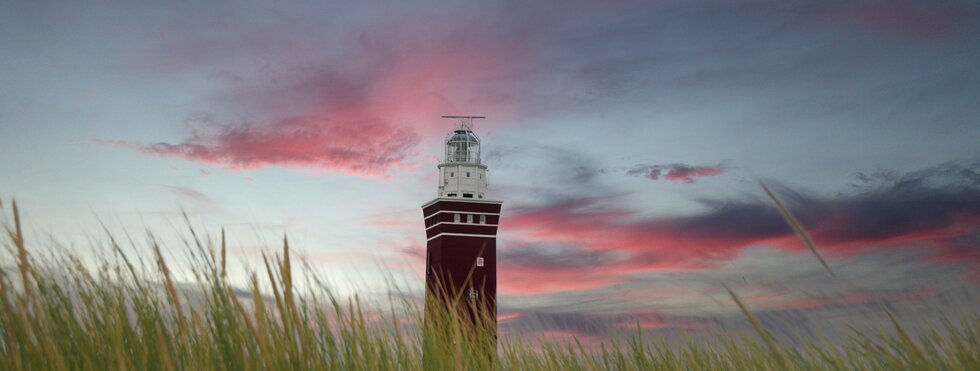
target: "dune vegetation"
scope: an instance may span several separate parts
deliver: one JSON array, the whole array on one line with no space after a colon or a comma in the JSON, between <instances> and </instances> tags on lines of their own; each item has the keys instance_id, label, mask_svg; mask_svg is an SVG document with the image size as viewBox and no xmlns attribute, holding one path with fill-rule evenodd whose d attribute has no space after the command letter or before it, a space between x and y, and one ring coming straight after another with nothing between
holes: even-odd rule
<instances>
[{"instance_id":1,"label":"dune vegetation","mask_svg":"<svg viewBox=\"0 0 980 371\"><path fill-rule=\"evenodd\" d=\"M284 239L279 253L264 256L262 268L248 275L248 287L236 286L227 274L225 240L200 239L194 229L188 229L188 244L181 247L195 279L191 282L176 282L164 248L150 236L142 254L125 253L114 237L106 237L105 253L95 265L63 249L25 240L16 203L3 207L5 232L0 253L0 370L242 370L275 369L407 370L428 369L481 370L485 369L572 370L726 370L786 369L933 370L980 370L980 320L975 317L961 322L944 322L941 326L914 336L892 317L893 330L874 334L854 333L847 341L834 343L784 344L777 341L730 290L730 297L756 332L752 337L718 334L711 340L691 341L678 345L644 335L638 327L633 335L612 339L598 347L585 347L577 340L562 342L536 339L499 341L493 354L494 342L491 317L473 322L455 305L427 304L425 321L420 306L407 300L384 311L365 307L356 298L342 299L313 274L296 274L288 242Z\"/></svg>"}]
</instances>

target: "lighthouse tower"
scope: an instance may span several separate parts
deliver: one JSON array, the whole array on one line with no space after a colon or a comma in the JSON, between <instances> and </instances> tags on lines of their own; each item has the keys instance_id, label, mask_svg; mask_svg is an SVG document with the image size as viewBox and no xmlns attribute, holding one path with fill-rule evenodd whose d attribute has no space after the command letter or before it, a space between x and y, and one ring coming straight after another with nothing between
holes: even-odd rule
<instances>
[{"instance_id":1,"label":"lighthouse tower","mask_svg":"<svg viewBox=\"0 0 980 371\"><path fill-rule=\"evenodd\" d=\"M496 307L496 235L502 202L489 200L487 196L487 166L481 161L481 142L473 130L472 121L484 117L472 116L442 116L459 120L453 131L448 134L445 141L445 156L442 163L438 165L439 177L436 198L422 206L426 236L426 286L431 299L447 301L457 297L467 301L476 318L483 316L495 319Z\"/></svg>"}]
</instances>

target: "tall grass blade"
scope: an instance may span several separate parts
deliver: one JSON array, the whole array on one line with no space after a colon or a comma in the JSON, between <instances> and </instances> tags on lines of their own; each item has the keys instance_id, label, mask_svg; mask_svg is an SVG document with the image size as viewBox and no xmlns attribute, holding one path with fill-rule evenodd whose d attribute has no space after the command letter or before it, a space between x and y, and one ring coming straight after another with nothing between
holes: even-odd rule
<instances>
[{"instance_id":1,"label":"tall grass blade","mask_svg":"<svg viewBox=\"0 0 980 371\"><path fill-rule=\"evenodd\" d=\"M819 261L825 269L834 279L838 278L832 270L816 248L815 244L807 231L797 220L783 203L769 188L761 179L756 179L768 196L776 205L782 215L811 252Z\"/></svg>"}]
</instances>

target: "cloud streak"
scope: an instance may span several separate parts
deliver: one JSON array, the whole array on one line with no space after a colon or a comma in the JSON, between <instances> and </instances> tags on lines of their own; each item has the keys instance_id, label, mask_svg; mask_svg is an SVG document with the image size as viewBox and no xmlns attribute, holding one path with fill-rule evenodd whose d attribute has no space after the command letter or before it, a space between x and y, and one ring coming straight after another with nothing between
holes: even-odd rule
<instances>
[{"instance_id":1,"label":"cloud streak","mask_svg":"<svg viewBox=\"0 0 980 371\"><path fill-rule=\"evenodd\" d=\"M517 245L498 252L498 283L500 290L510 295L529 295L569 291L586 290L604 287L622 282L622 278L608 270L595 268L614 264L621 259L615 252L601 251L586 251L575 245L553 246L541 246Z\"/></svg>"},{"instance_id":2,"label":"cloud streak","mask_svg":"<svg viewBox=\"0 0 980 371\"><path fill-rule=\"evenodd\" d=\"M669 181L675 181L689 184L694 183L695 178L716 176L720 175L727 170L721 166L695 166L678 163L671 164L659 164L655 165L639 164L628 170L626 175L645 177L655 181L662 179Z\"/></svg>"},{"instance_id":3,"label":"cloud streak","mask_svg":"<svg viewBox=\"0 0 980 371\"><path fill-rule=\"evenodd\" d=\"M291 167L300 167L348 173L373 175L382 173L390 167L404 164L418 138L414 133L377 121L336 122L329 119L295 118L264 125L243 125L231 127L213 134L196 136L177 144L159 143L140 147L141 152L164 157L177 157L198 162L221 165L228 169L240 170L272 165Z\"/></svg>"}]
</instances>

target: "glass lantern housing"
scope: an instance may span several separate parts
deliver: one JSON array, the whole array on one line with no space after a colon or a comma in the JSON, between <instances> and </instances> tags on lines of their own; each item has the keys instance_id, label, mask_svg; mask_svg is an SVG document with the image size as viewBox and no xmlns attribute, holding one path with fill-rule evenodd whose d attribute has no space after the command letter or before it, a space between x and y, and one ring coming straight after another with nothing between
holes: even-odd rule
<instances>
[{"instance_id":1,"label":"glass lantern housing","mask_svg":"<svg viewBox=\"0 0 980 371\"><path fill-rule=\"evenodd\" d=\"M466 128L462 128L453 132L448 138L446 142L446 163L480 163L480 144L479 140L473 132Z\"/></svg>"}]
</instances>

